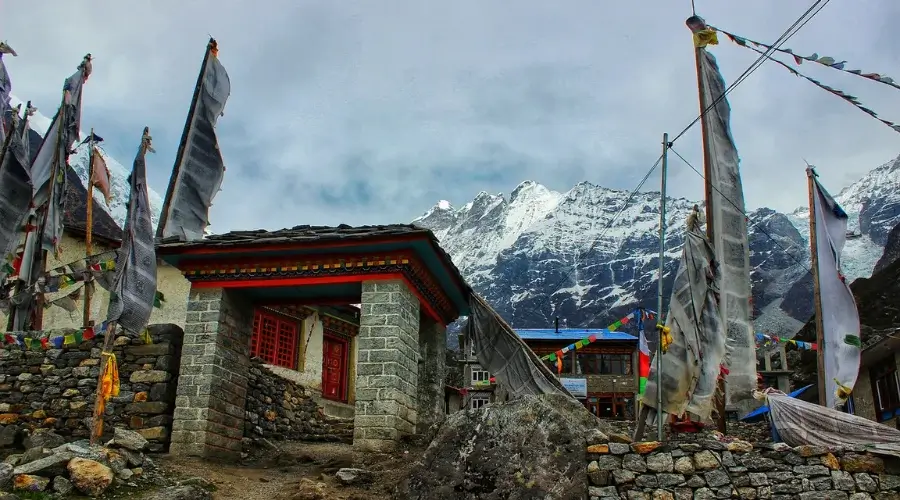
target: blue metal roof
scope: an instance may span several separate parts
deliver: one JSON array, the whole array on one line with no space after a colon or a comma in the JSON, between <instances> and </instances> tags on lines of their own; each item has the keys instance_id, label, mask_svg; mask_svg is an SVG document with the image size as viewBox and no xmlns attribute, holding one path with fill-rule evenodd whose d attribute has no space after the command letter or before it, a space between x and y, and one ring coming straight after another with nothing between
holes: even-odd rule
<instances>
[{"instance_id":1,"label":"blue metal roof","mask_svg":"<svg viewBox=\"0 0 900 500\"><path fill-rule=\"evenodd\" d=\"M577 329L561 328L558 332L552 328L546 329L513 329L524 340L548 340L577 341L593 335L597 335L597 343L605 340L624 341L637 341L638 337L626 333L604 329Z\"/></svg>"}]
</instances>

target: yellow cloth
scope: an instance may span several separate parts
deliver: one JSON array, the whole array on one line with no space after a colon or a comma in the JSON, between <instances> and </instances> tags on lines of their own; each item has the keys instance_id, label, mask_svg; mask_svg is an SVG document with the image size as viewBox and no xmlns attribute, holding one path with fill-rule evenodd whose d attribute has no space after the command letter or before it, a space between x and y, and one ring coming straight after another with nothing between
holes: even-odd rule
<instances>
[{"instance_id":1,"label":"yellow cloth","mask_svg":"<svg viewBox=\"0 0 900 500\"><path fill-rule=\"evenodd\" d=\"M149 333L149 331L145 329L142 333L140 338L144 343L145 344L152 344L153 342L152 337Z\"/></svg>"},{"instance_id":2,"label":"yellow cloth","mask_svg":"<svg viewBox=\"0 0 900 500\"><path fill-rule=\"evenodd\" d=\"M673 341L670 328L662 325L658 323L657 328L660 334L659 337L661 344L661 349L663 353L667 352L668 347Z\"/></svg>"},{"instance_id":3,"label":"yellow cloth","mask_svg":"<svg viewBox=\"0 0 900 500\"><path fill-rule=\"evenodd\" d=\"M116 358L113 353L105 352L101 355L107 357L107 361L101 380L101 385L100 389L103 402L109 401L111 397L117 397L119 394L120 384Z\"/></svg>"},{"instance_id":4,"label":"yellow cloth","mask_svg":"<svg viewBox=\"0 0 900 500\"><path fill-rule=\"evenodd\" d=\"M707 29L699 31L693 34L693 39L695 47L700 48L706 47L708 45L717 45L718 43L717 32L711 28L707 28Z\"/></svg>"}]
</instances>

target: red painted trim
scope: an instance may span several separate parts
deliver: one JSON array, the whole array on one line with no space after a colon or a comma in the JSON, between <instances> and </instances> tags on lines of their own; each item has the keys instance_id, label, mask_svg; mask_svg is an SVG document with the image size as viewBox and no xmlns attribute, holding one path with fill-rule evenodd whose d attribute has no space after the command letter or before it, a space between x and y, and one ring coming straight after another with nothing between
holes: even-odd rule
<instances>
[{"instance_id":1,"label":"red painted trim","mask_svg":"<svg viewBox=\"0 0 900 500\"><path fill-rule=\"evenodd\" d=\"M402 242L408 242L425 239L431 240L427 233L369 239L363 239L344 241L309 243L294 243L273 245L255 244L216 247L212 246L201 246L192 248L183 246L171 247L158 247L157 252L163 255L207 255L240 253L250 251L257 253L316 248L337 248L358 247L367 245Z\"/></svg>"},{"instance_id":2,"label":"red painted trim","mask_svg":"<svg viewBox=\"0 0 900 500\"><path fill-rule=\"evenodd\" d=\"M350 296L346 297L321 299L316 299L312 298L308 299L283 299L273 300L264 304L266 306L290 305L297 306L343 306L347 305L358 304L360 300L359 296Z\"/></svg>"},{"instance_id":3,"label":"red painted trim","mask_svg":"<svg viewBox=\"0 0 900 500\"><path fill-rule=\"evenodd\" d=\"M367 281L380 281L401 280L411 292L415 295L429 317L439 323L444 324L441 317L422 296L413 284L401 273L379 273L363 275L345 275L314 277L302 277L270 280L264 279L233 281L229 280L217 281L199 281L192 284L192 288L248 288L257 287L262 288L288 286L304 286L328 284L337 284L360 283Z\"/></svg>"},{"instance_id":4,"label":"red painted trim","mask_svg":"<svg viewBox=\"0 0 900 500\"><path fill-rule=\"evenodd\" d=\"M217 259L201 260L183 263L179 269L186 271L216 268L236 268L256 266L260 267L293 266L299 263L320 265L356 259L360 260L401 259L405 258L421 264L421 260L414 251L407 250L397 250L385 252L367 252L340 254L328 253L302 254L291 257L278 257L266 255L229 259Z\"/></svg>"}]
</instances>

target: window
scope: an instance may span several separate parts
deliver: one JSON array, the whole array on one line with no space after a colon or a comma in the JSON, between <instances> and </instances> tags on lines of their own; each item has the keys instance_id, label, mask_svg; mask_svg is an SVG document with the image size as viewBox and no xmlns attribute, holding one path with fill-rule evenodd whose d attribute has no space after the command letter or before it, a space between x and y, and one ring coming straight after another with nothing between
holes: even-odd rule
<instances>
[{"instance_id":1,"label":"window","mask_svg":"<svg viewBox=\"0 0 900 500\"><path fill-rule=\"evenodd\" d=\"M251 340L251 356L261 358L264 363L292 369L296 369L296 365L298 357L298 330L296 321L265 311L259 310L255 312L253 333Z\"/></svg>"},{"instance_id":2,"label":"window","mask_svg":"<svg viewBox=\"0 0 900 500\"><path fill-rule=\"evenodd\" d=\"M632 356L628 354L585 353L578 353L576 350L577 362L577 370L575 373L582 374L601 375L628 375L632 374Z\"/></svg>"},{"instance_id":3,"label":"window","mask_svg":"<svg viewBox=\"0 0 900 500\"><path fill-rule=\"evenodd\" d=\"M490 376L489 372L484 370L478 369L473 369L471 373L472 385L482 385L490 383Z\"/></svg>"},{"instance_id":4,"label":"window","mask_svg":"<svg viewBox=\"0 0 900 500\"><path fill-rule=\"evenodd\" d=\"M489 403L489 397L485 395L474 395L470 400L470 409L475 410L480 409Z\"/></svg>"},{"instance_id":5,"label":"window","mask_svg":"<svg viewBox=\"0 0 900 500\"><path fill-rule=\"evenodd\" d=\"M896 415L900 415L900 381L897 370L896 361L894 358L890 358L881 364L870 369L870 376L872 380L873 394L875 398L876 416L878 421L883 421L891 419Z\"/></svg>"},{"instance_id":6,"label":"window","mask_svg":"<svg viewBox=\"0 0 900 500\"><path fill-rule=\"evenodd\" d=\"M473 358L476 357L476 349L474 341L470 341L468 342L469 348L469 357Z\"/></svg>"}]
</instances>

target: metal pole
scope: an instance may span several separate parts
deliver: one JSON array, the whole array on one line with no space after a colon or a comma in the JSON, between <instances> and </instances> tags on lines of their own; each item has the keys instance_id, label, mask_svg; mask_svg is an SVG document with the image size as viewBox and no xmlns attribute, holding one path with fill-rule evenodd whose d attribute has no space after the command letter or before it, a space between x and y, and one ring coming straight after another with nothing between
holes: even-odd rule
<instances>
[{"instance_id":1,"label":"metal pole","mask_svg":"<svg viewBox=\"0 0 900 500\"><path fill-rule=\"evenodd\" d=\"M659 272L657 306L657 324L663 324L663 290L666 225L666 192L667 170L667 154L669 147L668 134L664 132L662 144L663 148L661 166L660 226L659 233ZM663 418L665 414L663 410L662 395L661 372L662 342L662 331L657 328L658 336L656 351L656 384L657 406L656 410L657 428L657 440L661 442L664 438L663 429Z\"/></svg>"}]
</instances>

